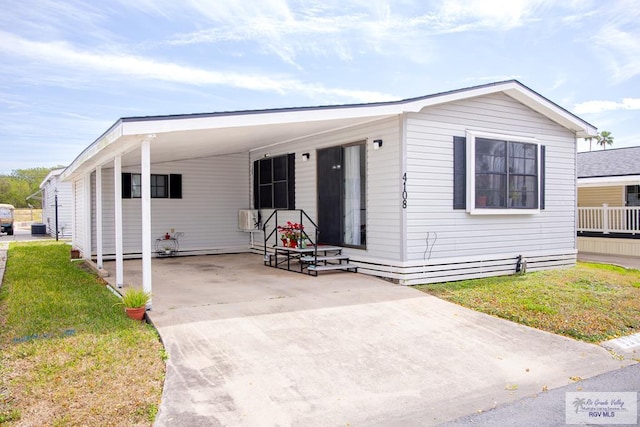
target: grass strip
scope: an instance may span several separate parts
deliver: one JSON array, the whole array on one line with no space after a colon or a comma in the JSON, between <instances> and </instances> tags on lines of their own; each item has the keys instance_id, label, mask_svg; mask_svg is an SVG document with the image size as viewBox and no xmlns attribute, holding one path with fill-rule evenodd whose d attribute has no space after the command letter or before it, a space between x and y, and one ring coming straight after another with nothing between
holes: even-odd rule
<instances>
[{"instance_id":1,"label":"grass strip","mask_svg":"<svg viewBox=\"0 0 640 427\"><path fill-rule=\"evenodd\" d=\"M117 299L96 276L81 269L78 264L69 262L69 245L52 243L13 243L10 248L0 298L0 424L69 426L74 425L152 425L159 404L165 371L163 348L154 329L148 325L127 318Z\"/></svg>"},{"instance_id":2,"label":"grass strip","mask_svg":"<svg viewBox=\"0 0 640 427\"><path fill-rule=\"evenodd\" d=\"M551 270L511 276L506 276L415 286L422 291L469 308L536 328L588 342L599 342L622 336L640 332L640 271L599 264L579 263L574 268Z\"/></svg>"}]
</instances>

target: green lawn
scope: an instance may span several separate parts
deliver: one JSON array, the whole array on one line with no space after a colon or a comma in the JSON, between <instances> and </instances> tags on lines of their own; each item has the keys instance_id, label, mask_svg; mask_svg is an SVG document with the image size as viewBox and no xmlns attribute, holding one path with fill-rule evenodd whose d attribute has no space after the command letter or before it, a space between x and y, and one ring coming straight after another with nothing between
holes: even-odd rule
<instances>
[{"instance_id":1,"label":"green lawn","mask_svg":"<svg viewBox=\"0 0 640 427\"><path fill-rule=\"evenodd\" d=\"M608 339L640 332L640 271L606 265L579 263L575 268L551 270L518 275L416 286L420 290L466 307L540 329L589 342L600 342Z\"/></svg>"},{"instance_id":2,"label":"green lawn","mask_svg":"<svg viewBox=\"0 0 640 427\"><path fill-rule=\"evenodd\" d=\"M70 262L69 245L52 243L14 243L10 247L4 279L0 294L0 424L41 425L150 425L155 417L160 400L164 375L164 351L155 330L148 325L128 319L117 299L97 277L79 268L79 264Z\"/></svg>"}]
</instances>

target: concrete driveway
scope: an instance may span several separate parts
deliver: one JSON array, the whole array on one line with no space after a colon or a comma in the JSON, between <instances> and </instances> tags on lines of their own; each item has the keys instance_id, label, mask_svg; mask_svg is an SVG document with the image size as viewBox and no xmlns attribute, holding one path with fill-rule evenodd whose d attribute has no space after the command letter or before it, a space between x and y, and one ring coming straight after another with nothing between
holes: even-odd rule
<instances>
[{"instance_id":1,"label":"concrete driveway","mask_svg":"<svg viewBox=\"0 0 640 427\"><path fill-rule=\"evenodd\" d=\"M260 256L247 254L153 259L154 305L150 318L157 327L168 352L167 373L162 402L156 422L157 426L376 425L435 425L528 396L572 383L571 378L586 378L628 365L629 361L617 361L603 348L532 329L456 306L407 287L398 286L376 278L350 273L326 274L316 278L263 267ZM125 262L125 282L139 283L140 260Z\"/></svg>"}]
</instances>

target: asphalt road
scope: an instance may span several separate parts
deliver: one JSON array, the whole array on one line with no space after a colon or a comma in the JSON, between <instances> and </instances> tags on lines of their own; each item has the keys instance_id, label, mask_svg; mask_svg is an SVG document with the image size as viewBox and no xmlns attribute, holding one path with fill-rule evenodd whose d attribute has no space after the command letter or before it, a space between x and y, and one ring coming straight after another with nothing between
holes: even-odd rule
<instances>
[{"instance_id":1,"label":"asphalt road","mask_svg":"<svg viewBox=\"0 0 640 427\"><path fill-rule=\"evenodd\" d=\"M525 427L554 426L566 426L566 392L638 392L640 388L640 364L636 364L606 373L559 388L537 394L512 403L501 406L489 411L465 417L443 425L448 427L472 425L476 427L512 426ZM620 426L634 426L638 424L616 424ZM599 426L603 424L595 423L589 426ZM640 393L636 396L640 398Z\"/></svg>"},{"instance_id":2,"label":"asphalt road","mask_svg":"<svg viewBox=\"0 0 640 427\"><path fill-rule=\"evenodd\" d=\"M19 241L29 241L46 240L50 240L55 239L48 235L43 236L41 235L32 235L30 228L28 229L15 229L14 235L10 236L5 233L0 233L0 243L6 242Z\"/></svg>"}]
</instances>

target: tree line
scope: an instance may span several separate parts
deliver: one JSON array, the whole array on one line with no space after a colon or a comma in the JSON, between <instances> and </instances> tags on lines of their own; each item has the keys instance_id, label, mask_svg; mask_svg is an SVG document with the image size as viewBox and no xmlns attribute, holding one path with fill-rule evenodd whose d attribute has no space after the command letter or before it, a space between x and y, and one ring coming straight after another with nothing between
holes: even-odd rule
<instances>
[{"instance_id":1,"label":"tree line","mask_svg":"<svg viewBox=\"0 0 640 427\"><path fill-rule=\"evenodd\" d=\"M41 208L42 201L38 198L26 200L27 197L37 192L41 183L51 170L60 168L64 166L50 167L52 168L40 167L13 170L10 174L0 174L0 203L6 203L14 205L17 208L28 208L30 203L35 208Z\"/></svg>"}]
</instances>

